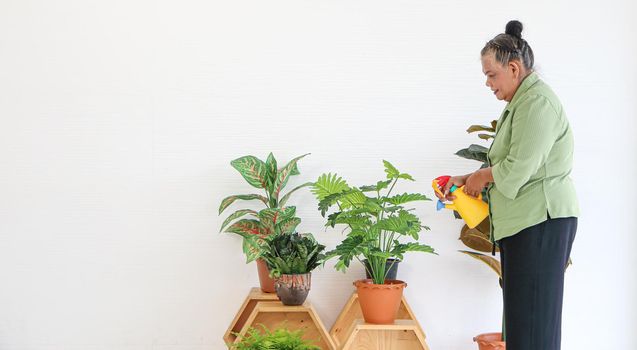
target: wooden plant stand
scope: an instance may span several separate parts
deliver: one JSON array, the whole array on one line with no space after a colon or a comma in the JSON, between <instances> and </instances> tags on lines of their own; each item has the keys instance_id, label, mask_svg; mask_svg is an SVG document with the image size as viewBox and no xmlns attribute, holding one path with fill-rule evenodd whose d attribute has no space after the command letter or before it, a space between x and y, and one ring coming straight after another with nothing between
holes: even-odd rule
<instances>
[{"instance_id":1,"label":"wooden plant stand","mask_svg":"<svg viewBox=\"0 0 637 350\"><path fill-rule=\"evenodd\" d=\"M226 344L236 343L238 337L233 333L237 333L241 336L245 335L250 327L256 327L262 324L268 329L273 330L280 327L284 327L290 330L303 329L303 339L311 340L316 345L325 350L335 350L336 348L330 336L312 305L306 301L302 306L286 306L282 304L274 293L264 293L258 288L252 288L246 299L223 337Z\"/></svg>"},{"instance_id":2,"label":"wooden plant stand","mask_svg":"<svg viewBox=\"0 0 637 350\"><path fill-rule=\"evenodd\" d=\"M398 311L396 322L392 325L383 325L365 324L358 298L358 294L354 292L340 313L330 332L333 340L338 349L346 350L353 349L373 349L384 350L397 349L404 350L418 349L429 350L425 340L426 336L403 295Z\"/></svg>"}]
</instances>

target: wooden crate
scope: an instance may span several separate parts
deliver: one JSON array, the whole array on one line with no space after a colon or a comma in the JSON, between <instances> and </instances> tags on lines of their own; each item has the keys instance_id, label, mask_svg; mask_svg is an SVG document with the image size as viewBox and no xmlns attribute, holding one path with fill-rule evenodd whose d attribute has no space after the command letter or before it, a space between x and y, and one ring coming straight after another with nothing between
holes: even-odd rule
<instances>
[{"instance_id":1,"label":"wooden crate","mask_svg":"<svg viewBox=\"0 0 637 350\"><path fill-rule=\"evenodd\" d=\"M408 320L402 319L396 320L394 324L386 325L366 324L362 319L358 319L353 322L348 331L340 350L367 350L371 349L378 350L429 350L425 340L425 336L420 327L415 320Z\"/></svg>"},{"instance_id":2,"label":"wooden crate","mask_svg":"<svg viewBox=\"0 0 637 350\"><path fill-rule=\"evenodd\" d=\"M263 293L260 288L252 288L223 337L226 344L230 343L234 343L237 337L234 333L239 333L243 328L248 318L256 306L257 303L261 301L279 301L278 296L274 293Z\"/></svg>"},{"instance_id":3,"label":"wooden crate","mask_svg":"<svg viewBox=\"0 0 637 350\"><path fill-rule=\"evenodd\" d=\"M358 298L358 294L354 292L342 310L330 331L330 334L336 346L338 347L342 345L347 337L351 327L357 319L363 319L363 317ZM397 320L401 319L406 320L412 320L419 329L424 339L425 336L412 310L403 295L397 315Z\"/></svg>"},{"instance_id":4,"label":"wooden crate","mask_svg":"<svg viewBox=\"0 0 637 350\"><path fill-rule=\"evenodd\" d=\"M239 312L230 326L224 338L227 344L235 343L239 337L231 333L236 332L241 336L245 335L250 327L255 327L262 324L269 329L273 330L280 327L284 327L290 330L303 330L303 339L309 340L324 350L335 350L336 348L330 336L312 305L308 301L300 306L286 306L281 303L275 295L273 300L270 293L263 293L256 288L251 291Z\"/></svg>"}]
</instances>

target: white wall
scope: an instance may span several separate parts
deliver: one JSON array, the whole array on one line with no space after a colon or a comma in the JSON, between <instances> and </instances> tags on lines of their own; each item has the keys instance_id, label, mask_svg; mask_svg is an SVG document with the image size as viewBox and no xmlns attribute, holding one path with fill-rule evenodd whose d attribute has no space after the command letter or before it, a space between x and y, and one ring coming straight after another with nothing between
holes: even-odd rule
<instances>
[{"instance_id":1,"label":"white wall","mask_svg":"<svg viewBox=\"0 0 637 350\"><path fill-rule=\"evenodd\" d=\"M257 283L256 267L244 264L238 237L219 233L218 203L227 195L252 191L229 165L230 160L248 153L264 158L270 150L282 161L306 152L313 154L300 162L301 174L290 185L316 179L321 172L336 171L354 184L365 184L383 177L381 158L412 174L419 182L402 188L430 193L429 180L441 174L469 172L477 165L452 155L456 150L477 140L463 129L496 118L504 106L485 88L478 55L483 44L515 17L527 25L524 34L535 50L538 70L563 100L576 136L575 178L583 211L566 282L563 334L563 349L636 348L637 304L635 213L637 78L636 4L631 1L558 2L434 1L36 1L0 0L0 349L67 350L159 350L223 349L221 337L248 290ZM412 254L401 267L401 277L409 282L406 294L424 328L432 349L471 349L474 334L498 329L500 322L500 292L491 270L455 251L464 247L456 238L461 222L427 204L418 207L422 220L433 229L421 239L437 248L439 256ZM315 272L310 298L326 325L330 327L362 272L358 266L345 275L337 272L329 267ZM335 230L325 231L314 200L307 190L294 198L303 221L301 228L332 247L342 238Z\"/></svg>"}]
</instances>

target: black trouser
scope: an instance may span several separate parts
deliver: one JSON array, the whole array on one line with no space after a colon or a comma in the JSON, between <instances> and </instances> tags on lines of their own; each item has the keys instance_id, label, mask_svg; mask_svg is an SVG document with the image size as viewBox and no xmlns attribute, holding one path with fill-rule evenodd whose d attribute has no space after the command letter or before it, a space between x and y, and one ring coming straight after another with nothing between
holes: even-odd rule
<instances>
[{"instance_id":1,"label":"black trouser","mask_svg":"<svg viewBox=\"0 0 637 350\"><path fill-rule=\"evenodd\" d=\"M527 228L512 236L499 240L503 280L505 332L507 350L559 350L561 343L561 326L564 274L577 228L577 217L549 219L537 225Z\"/></svg>"}]
</instances>

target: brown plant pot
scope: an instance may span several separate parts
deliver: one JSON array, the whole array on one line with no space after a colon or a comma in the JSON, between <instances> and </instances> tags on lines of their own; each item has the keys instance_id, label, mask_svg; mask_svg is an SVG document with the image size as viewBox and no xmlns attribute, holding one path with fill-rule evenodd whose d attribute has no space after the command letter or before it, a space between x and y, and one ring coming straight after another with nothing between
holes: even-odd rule
<instances>
[{"instance_id":1,"label":"brown plant pot","mask_svg":"<svg viewBox=\"0 0 637 350\"><path fill-rule=\"evenodd\" d=\"M311 286L311 273L307 273L305 274L282 274L275 282L275 287L277 295L283 304L291 306L302 305L308 296Z\"/></svg>"},{"instance_id":2,"label":"brown plant pot","mask_svg":"<svg viewBox=\"0 0 637 350\"><path fill-rule=\"evenodd\" d=\"M371 279L365 279L353 282L357 289L359 301L365 322L376 324L393 324L396 318L403 294L403 289L408 285L404 282L399 280L386 280L384 285L374 284Z\"/></svg>"},{"instance_id":3,"label":"brown plant pot","mask_svg":"<svg viewBox=\"0 0 637 350\"><path fill-rule=\"evenodd\" d=\"M270 277L269 273L269 269L265 260L261 259L256 260L261 290L266 293L275 293L274 279Z\"/></svg>"},{"instance_id":4,"label":"brown plant pot","mask_svg":"<svg viewBox=\"0 0 637 350\"><path fill-rule=\"evenodd\" d=\"M506 350L506 345L502 338L502 333L496 332L498 333L489 333L481 334L473 338L474 342L478 342L479 350Z\"/></svg>"}]
</instances>

